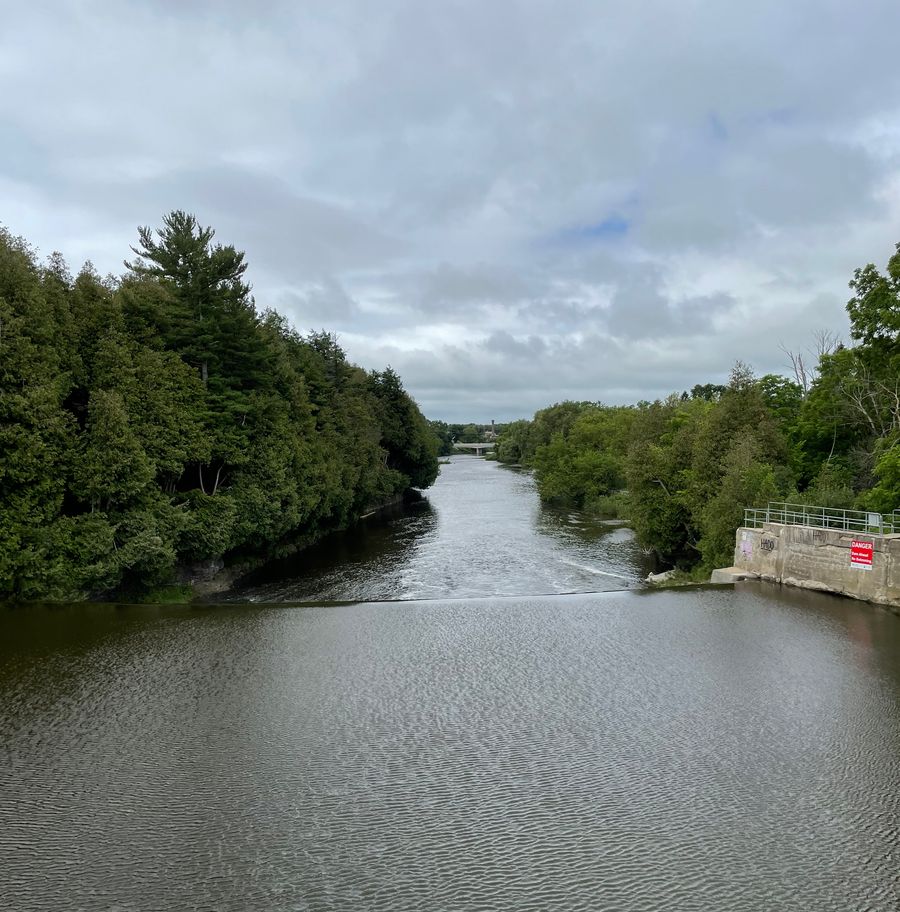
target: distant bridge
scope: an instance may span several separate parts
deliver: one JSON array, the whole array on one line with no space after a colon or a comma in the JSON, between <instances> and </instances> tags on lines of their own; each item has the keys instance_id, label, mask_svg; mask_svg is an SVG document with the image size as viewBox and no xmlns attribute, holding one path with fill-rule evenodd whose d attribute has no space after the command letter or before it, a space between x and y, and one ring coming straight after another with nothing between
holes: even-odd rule
<instances>
[{"instance_id":1,"label":"distant bridge","mask_svg":"<svg viewBox=\"0 0 900 912\"><path fill-rule=\"evenodd\" d=\"M468 443L460 443L458 442L453 444L455 449L468 451L474 453L475 455L482 456L494 449L494 442Z\"/></svg>"}]
</instances>

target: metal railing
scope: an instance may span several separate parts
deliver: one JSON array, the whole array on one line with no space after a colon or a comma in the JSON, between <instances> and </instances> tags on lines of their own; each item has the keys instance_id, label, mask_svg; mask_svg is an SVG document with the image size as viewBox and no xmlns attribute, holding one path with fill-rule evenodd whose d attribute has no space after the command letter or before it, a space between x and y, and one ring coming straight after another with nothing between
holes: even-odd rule
<instances>
[{"instance_id":1,"label":"metal railing","mask_svg":"<svg viewBox=\"0 0 900 912\"><path fill-rule=\"evenodd\" d=\"M748 528L760 528L767 523L772 523L876 534L900 534L900 510L894 510L891 514L821 507L810 505L779 502L769 502L766 508L746 508L744 514L744 526Z\"/></svg>"}]
</instances>

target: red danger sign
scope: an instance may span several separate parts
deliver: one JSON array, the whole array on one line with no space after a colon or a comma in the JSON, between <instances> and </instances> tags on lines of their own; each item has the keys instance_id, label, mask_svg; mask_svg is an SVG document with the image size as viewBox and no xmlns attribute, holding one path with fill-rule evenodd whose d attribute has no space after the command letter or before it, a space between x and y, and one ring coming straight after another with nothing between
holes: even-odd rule
<instances>
[{"instance_id":1,"label":"red danger sign","mask_svg":"<svg viewBox=\"0 0 900 912\"><path fill-rule=\"evenodd\" d=\"M852 540L850 551L850 562L852 566L868 570L872 570L874 546L873 542L858 540Z\"/></svg>"}]
</instances>

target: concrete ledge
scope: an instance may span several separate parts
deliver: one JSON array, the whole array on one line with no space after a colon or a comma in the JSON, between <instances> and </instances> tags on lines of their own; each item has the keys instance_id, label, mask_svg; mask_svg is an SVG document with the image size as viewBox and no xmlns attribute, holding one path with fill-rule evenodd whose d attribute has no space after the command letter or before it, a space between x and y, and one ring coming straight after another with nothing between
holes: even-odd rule
<instances>
[{"instance_id":1,"label":"concrete ledge","mask_svg":"<svg viewBox=\"0 0 900 912\"><path fill-rule=\"evenodd\" d=\"M713 572L713 581L730 582L736 580L735 573L750 574L750 578L758 578L801 588L830 592L876 603L896 609L900 608L900 535L883 535L824 528L766 523L760 528L738 528L733 566ZM861 540L869 546L868 561L858 559L860 548L855 546Z\"/></svg>"},{"instance_id":2,"label":"concrete ledge","mask_svg":"<svg viewBox=\"0 0 900 912\"><path fill-rule=\"evenodd\" d=\"M732 567L716 569L712 571L710 582L716 584L731 584L742 580L751 579L757 579L760 575L755 572L733 566Z\"/></svg>"},{"instance_id":3,"label":"concrete ledge","mask_svg":"<svg viewBox=\"0 0 900 912\"><path fill-rule=\"evenodd\" d=\"M676 571L674 570L665 571L660 573L651 573L646 577L645 581L654 584L662 583L671 579L676 575Z\"/></svg>"}]
</instances>

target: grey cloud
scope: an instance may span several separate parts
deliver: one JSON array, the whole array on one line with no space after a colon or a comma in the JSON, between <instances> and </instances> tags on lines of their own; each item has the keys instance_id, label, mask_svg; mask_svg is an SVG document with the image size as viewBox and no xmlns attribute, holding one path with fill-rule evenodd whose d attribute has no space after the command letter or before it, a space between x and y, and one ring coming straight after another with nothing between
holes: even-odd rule
<instances>
[{"instance_id":1,"label":"grey cloud","mask_svg":"<svg viewBox=\"0 0 900 912\"><path fill-rule=\"evenodd\" d=\"M422 278L421 291L425 299L443 305L467 302L509 304L523 299L534 293L534 283L527 280L523 274L499 266L480 263L461 268L443 263Z\"/></svg>"},{"instance_id":2,"label":"grey cloud","mask_svg":"<svg viewBox=\"0 0 900 912\"><path fill-rule=\"evenodd\" d=\"M725 248L734 249L766 230L796 231L841 220L878 217L887 211L885 201L876 198L882 187L883 173L871 156L863 149L842 140L807 132L775 130L747 138L744 143L711 161L691 161L663 168L648 185L647 192L655 204L643 210L634 227L639 241L655 251L676 250L688 245L713 252Z\"/></svg>"},{"instance_id":3,"label":"grey cloud","mask_svg":"<svg viewBox=\"0 0 900 912\"><path fill-rule=\"evenodd\" d=\"M519 339L507 332L495 332L490 335L482 347L488 357L500 355L513 360L523 361L531 365L544 356L548 349L548 343L539 336L532 335Z\"/></svg>"},{"instance_id":4,"label":"grey cloud","mask_svg":"<svg viewBox=\"0 0 900 912\"><path fill-rule=\"evenodd\" d=\"M359 320L361 312L358 302L354 300L334 277L328 276L318 283L309 286L302 291L293 290L283 293L278 300L278 311L289 312L292 316L296 325L308 328L351 325Z\"/></svg>"},{"instance_id":5,"label":"grey cloud","mask_svg":"<svg viewBox=\"0 0 900 912\"><path fill-rule=\"evenodd\" d=\"M256 268L282 279L301 280L335 270L364 268L387 263L401 251L401 244L343 207L299 194L284 179L235 166L213 165L203 169L177 171L143 182L129 182L129 193L123 195L121 183L107 191L106 204L121 218L129 217L136 222L155 224L162 214L174 208L183 208L197 213L202 222L213 224L219 236L246 250L249 260ZM104 198L98 188L84 187L80 193L96 192L99 201Z\"/></svg>"},{"instance_id":6,"label":"grey cloud","mask_svg":"<svg viewBox=\"0 0 900 912\"><path fill-rule=\"evenodd\" d=\"M567 334L583 329L596 327L598 323L603 321L604 310L579 300L574 292L570 298L558 299L538 299L530 301L519 308L517 314L526 325L537 325L550 334Z\"/></svg>"},{"instance_id":7,"label":"grey cloud","mask_svg":"<svg viewBox=\"0 0 900 912\"><path fill-rule=\"evenodd\" d=\"M713 322L716 317L733 310L737 303L731 295L723 294L691 297L674 302L661 292L659 286L659 277L655 270L648 270L637 273L627 282L619 286L613 294L608 314L608 328L613 335L627 339L654 339L709 334L714 328Z\"/></svg>"},{"instance_id":8,"label":"grey cloud","mask_svg":"<svg viewBox=\"0 0 900 912\"><path fill-rule=\"evenodd\" d=\"M49 11L37 4L9 5L0 37L0 81L16 89L0 94L2 219L45 251L59 248L76 262L89 256L102 272L119 270L139 223L155 225L168 208L187 208L246 253L259 305L280 307L302 328L321 324L344 333L350 356L373 368L393 363L414 395L438 417L465 417L488 405L502 419L568 396L628 401L723 378L737 356L764 370L783 369L775 338L797 348L818 325L846 334L846 284L854 266L890 255L900 211L900 72L894 62L900 7L888 0L859 0L851 16L837 3L767 0L737 9L717 2L602 4L584 0L431 3L345 0L316 5L268 1L251 14L234 0L188 4L149 0L123 9L109 0L88 0ZM623 221L614 237L589 230L615 215Z\"/></svg>"}]
</instances>

